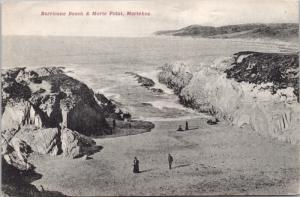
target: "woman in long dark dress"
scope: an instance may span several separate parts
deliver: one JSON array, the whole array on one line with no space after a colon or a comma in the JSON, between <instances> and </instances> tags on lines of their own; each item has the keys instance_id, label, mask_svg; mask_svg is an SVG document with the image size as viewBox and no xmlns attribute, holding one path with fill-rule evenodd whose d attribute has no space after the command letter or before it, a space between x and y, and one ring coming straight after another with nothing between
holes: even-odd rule
<instances>
[{"instance_id":1,"label":"woman in long dark dress","mask_svg":"<svg viewBox=\"0 0 300 197\"><path fill-rule=\"evenodd\" d=\"M134 158L133 167L133 173L139 173L139 159L138 161L137 157Z\"/></svg>"}]
</instances>

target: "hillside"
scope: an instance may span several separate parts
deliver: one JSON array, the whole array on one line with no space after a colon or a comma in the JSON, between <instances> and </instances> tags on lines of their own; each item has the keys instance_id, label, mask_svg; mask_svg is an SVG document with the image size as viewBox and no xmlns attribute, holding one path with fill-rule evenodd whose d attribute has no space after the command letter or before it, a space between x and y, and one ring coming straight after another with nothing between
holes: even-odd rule
<instances>
[{"instance_id":1,"label":"hillside","mask_svg":"<svg viewBox=\"0 0 300 197\"><path fill-rule=\"evenodd\" d=\"M153 33L156 35L179 36L187 36L207 38L252 38L250 39L263 38L276 39L280 40L289 41L294 40L295 42L298 38L298 33L299 25L295 23L280 23L276 24L249 24L231 25L215 27L211 26L191 25L178 30L174 30L158 31Z\"/></svg>"}]
</instances>

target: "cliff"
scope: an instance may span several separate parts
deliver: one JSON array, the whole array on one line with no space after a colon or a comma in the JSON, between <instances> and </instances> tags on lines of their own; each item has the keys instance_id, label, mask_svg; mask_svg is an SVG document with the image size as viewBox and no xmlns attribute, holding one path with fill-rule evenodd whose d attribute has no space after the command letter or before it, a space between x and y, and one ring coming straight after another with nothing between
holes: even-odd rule
<instances>
[{"instance_id":1,"label":"cliff","mask_svg":"<svg viewBox=\"0 0 300 197\"><path fill-rule=\"evenodd\" d=\"M160 31L154 32L155 35L182 36L187 36L207 38L263 38L267 38L287 41L292 40L296 41L298 38L298 32L299 26L295 23L279 23L277 24L250 24L230 25L217 27L209 26L193 25L182 28L183 29Z\"/></svg>"},{"instance_id":2,"label":"cliff","mask_svg":"<svg viewBox=\"0 0 300 197\"><path fill-rule=\"evenodd\" d=\"M40 128L43 127L49 128L58 127L64 127L75 130L84 135L99 135L110 134L110 129L105 118L115 115L116 118L121 119L122 112L117 106L112 103L103 95L97 95L83 83L64 74L62 69L54 67L55 68L39 68L34 70L30 70L25 68L18 68L2 71L2 130L11 129L15 129L24 125L33 125Z\"/></svg>"},{"instance_id":3,"label":"cliff","mask_svg":"<svg viewBox=\"0 0 300 197\"><path fill-rule=\"evenodd\" d=\"M34 167L27 160L28 156L33 152L43 154L57 155L61 154L66 157L75 158L87 156L99 151L102 147L96 145L96 142L88 136L94 136L111 135L118 130L122 131L123 124L131 124L130 121L123 122L132 116L128 113L124 113L110 100L103 95L95 93L83 83L71 77L65 75L62 68L55 67L31 69L23 68L15 68L1 71L2 87L1 91L2 101L1 152L1 157L4 162L2 168L7 175L7 183L4 194L8 195L25 196L30 196L31 194L51 196L52 192L40 192L21 177L21 174L34 174ZM153 124L148 122L142 122L138 125L133 120L131 128L126 129L127 133L132 130L134 134L149 131L153 128ZM25 186L20 188L20 192L16 191L20 185L14 185L15 179L20 179L21 185ZM111 120L115 118L118 122L117 128L112 129Z\"/></svg>"},{"instance_id":4,"label":"cliff","mask_svg":"<svg viewBox=\"0 0 300 197\"><path fill-rule=\"evenodd\" d=\"M94 148L95 142L85 136L92 136L111 135L113 130L112 119L119 120L113 132L125 130L135 129L146 132L151 130L154 126L152 123L144 122L137 123L130 120L131 115L122 111L113 101L108 99L103 94L96 94L83 83L71 77L65 75L62 68L54 67L29 69L25 68L15 68L2 71L2 121L1 134L6 144L14 147L13 140L18 139L19 143L23 142L31 148L36 153L56 155L62 153L73 158L80 156L89 152L94 152L98 148ZM126 124L132 125L132 128L127 128ZM23 159L19 153L21 162ZM125 119L127 123L122 123ZM16 149L20 149L17 145Z\"/></svg>"},{"instance_id":5,"label":"cliff","mask_svg":"<svg viewBox=\"0 0 300 197\"><path fill-rule=\"evenodd\" d=\"M198 111L208 113L221 120L225 120L239 127L249 126L255 131L268 136L292 143L300 143L300 138L299 134L296 130L300 125L299 88L298 90L299 83L298 79L299 73L298 55L293 54L260 53L254 52L241 52L221 61L217 61L213 64L191 71L188 70L186 65L165 65L159 75L159 80L172 88L176 89L181 103Z\"/></svg>"}]
</instances>

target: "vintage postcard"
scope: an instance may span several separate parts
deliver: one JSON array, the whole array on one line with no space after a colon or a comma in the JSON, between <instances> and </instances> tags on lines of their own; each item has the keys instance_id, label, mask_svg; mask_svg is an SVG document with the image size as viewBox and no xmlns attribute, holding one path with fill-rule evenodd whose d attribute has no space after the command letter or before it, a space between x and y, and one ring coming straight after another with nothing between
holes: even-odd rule
<instances>
[{"instance_id":1,"label":"vintage postcard","mask_svg":"<svg viewBox=\"0 0 300 197\"><path fill-rule=\"evenodd\" d=\"M2 177L1 188L3 196L194 196L220 195L281 195L298 194L300 190L300 130L299 81L299 4L297 0L149 0L41 1L3 1L1 5L1 156Z\"/></svg>"}]
</instances>

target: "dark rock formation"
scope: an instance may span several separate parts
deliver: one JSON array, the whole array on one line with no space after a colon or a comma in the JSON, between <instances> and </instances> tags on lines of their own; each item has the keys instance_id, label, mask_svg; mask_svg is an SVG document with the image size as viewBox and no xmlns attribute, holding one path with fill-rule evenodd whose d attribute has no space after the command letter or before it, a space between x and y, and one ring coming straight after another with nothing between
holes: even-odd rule
<instances>
[{"instance_id":1,"label":"dark rock formation","mask_svg":"<svg viewBox=\"0 0 300 197\"><path fill-rule=\"evenodd\" d=\"M80 134L97 136L107 134L111 134L111 130L104 117L117 109L113 104L107 105L107 102L101 103L101 101L108 101L104 96L99 100L95 99L94 92L84 84L64 74L60 68L52 67L54 68L40 68L33 70L29 70L25 68L16 68L2 71L2 82L3 86L2 91L2 120L1 135L3 139L1 149L4 159L11 165L23 170L33 167L27 161L29 150L37 153L44 154L57 155L61 153L68 157L74 158L87 154L91 154L99 150L94 141Z\"/></svg>"},{"instance_id":2,"label":"dark rock formation","mask_svg":"<svg viewBox=\"0 0 300 197\"><path fill-rule=\"evenodd\" d=\"M162 89L158 88L151 88L151 91L158 94L164 93L164 91Z\"/></svg>"},{"instance_id":3,"label":"dark rock formation","mask_svg":"<svg viewBox=\"0 0 300 197\"><path fill-rule=\"evenodd\" d=\"M98 103L101 107L104 114L105 118L111 118L119 120L124 120L124 116L132 116L127 112L123 112L120 108L118 103L110 99L108 99L102 94L96 93L95 96L98 101L99 101Z\"/></svg>"},{"instance_id":4,"label":"dark rock formation","mask_svg":"<svg viewBox=\"0 0 300 197\"><path fill-rule=\"evenodd\" d=\"M155 84L155 82L151 79L148 78L132 72L126 72L126 74L128 74L136 78L138 83L142 86L147 88L148 89L154 92L155 93L159 93L157 94L163 93L163 90L158 88L153 88L153 87Z\"/></svg>"},{"instance_id":5,"label":"dark rock formation","mask_svg":"<svg viewBox=\"0 0 300 197\"><path fill-rule=\"evenodd\" d=\"M109 124L106 119L118 119L118 124L115 131L122 130L123 120L130 121L131 115L120 110L115 103L100 94L96 94L84 84L77 80L64 74L61 68L53 67L49 68L40 68L32 70L25 68L15 68L7 70L2 70L2 104L1 153L3 161L2 171L6 176L4 180L4 195L15 196L64 196L57 192L43 191L39 191L28 182L24 181L22 176L26 173L29 177L34 174L34 166L29 163L27 159L31 152L35 152L41 154L57 155L62 153L66 157L71 158L86 157L102 149L102 146L97 146L94 140L86 136L99 136L108 134L112 135L112 128ZM134 132L139 133L152 130L146 122L139 122L140 126L133 122ZM148 126L146 130L143 126Z\"/></svg>"},{"instance_id":6,"label":"dark rock formation","mask_svg":"<svg viewBox=\"0 0 300 197\"><path fill-rule=\"evenodd\" d=\"M33 181L39 179L43 176L42 175L37 173L32 169L28 170L21 170L7 163L6 160L1 157L2 161L1 160L2 173L1 194L5 197L5 196L24 197L31 197L35 196L42 197L60 197L67 196L59 192L53 191L39 191L35 186L30 183Z\"/></svg>"},{"instance_id":7,"label":"dark rock formation","mask_svg":"<svg viewBox=\"0 0 300 197\"><path fill-rule=\"evenodd\" d=\"M34 70L28 70L24 68L18 68L2 72L2 82L3 86L2 91L3 116L2 121L3 126L1 130L16 128L25 125L33 125L39 128L44 127L66 127L77 131L86 135L104 135L109 129L104 117L103 109L98 104L94 97L94 92L84 84L64 74L62 70L58 68L41 68Z\"/></svg>"},{"instance_id":8,"label":"dark rock formation","mask_svg":"<svg viewBox=\"0 0 300 197\"><path fill-rule=\"evenodd\" d=\"M149 88L149 87L153 87L155 84L155 82L151 79L147 78L132 72L127 72L125 73L133 76L137 79L137 82L142 86Z\"/></svg>"},{"instance_id":9,"label":"dark rock formation","mask_svg":"<svg viewBox=\"0 0 300 197\"><path fill-rule=\"evenodd\" d=\"M279 23L277 24L250 24L230 25L217 27L196 25L192 25L178 30L174 30L160 31L153 33L156 35L183 36L188 36L208 38L268 38L288 41L293 40L291 41L296 41L298 37L298 32L299 26L295 23Z\"/></svg>"},{"instance_id":10,"label":"dark rock formation","mask_svg":"<svg viewBox=\"0 0 300 197\"><path fill-rule=\"evenodd\" d=\"M239 82L243 81L256 84L269 83L273 83L267 88L274 94L280 89L284 89L288 87L294 88L294 93L297 97L299 103L299 58L298 54L267 53L250 52L246 51L247 52L240 52L233 55L235 61L229 69L225 70L228 78L232 78Z\"/></svg>"}]
</instances>

